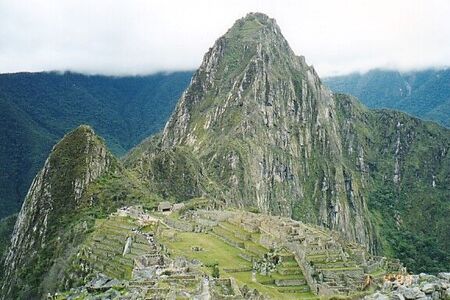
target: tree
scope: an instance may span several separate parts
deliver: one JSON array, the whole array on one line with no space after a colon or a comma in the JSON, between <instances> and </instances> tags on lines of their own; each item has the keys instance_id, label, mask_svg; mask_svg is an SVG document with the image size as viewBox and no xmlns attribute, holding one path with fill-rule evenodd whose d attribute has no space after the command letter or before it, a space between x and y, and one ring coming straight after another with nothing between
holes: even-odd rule
<instances>
[{"instance_id":1,"label":"tree","mask_svg":"<svg viewBox=\"0 0 450 300\"><path fill-rule=\"evenodd\" d=\"M221 277L220 276L220 271L218 265L219 264L215 264L213 267L212 273L212 277L217 278Z\"/></svg>"}]
</instances>

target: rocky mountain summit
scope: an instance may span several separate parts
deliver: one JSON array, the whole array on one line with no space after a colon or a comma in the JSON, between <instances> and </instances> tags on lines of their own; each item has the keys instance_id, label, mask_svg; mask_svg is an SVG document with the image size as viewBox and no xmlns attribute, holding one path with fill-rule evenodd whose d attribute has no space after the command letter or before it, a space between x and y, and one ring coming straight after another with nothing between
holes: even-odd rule
<instances>
[{"instance_id":1,"label":"rocky mountain summit","mask_svg":"<svg viewBox=\"0 0 450 300\"><path fill-rule=\"evenodd\" d=\"M442 261L448 268L450 245L442 228L450 228L449 221L443 221L450 209L446 201L450 196L447 186L449 182L449 131L398 112L366 110L354 97L333 93L323 84L312 66L307 65L304 57L295 55L282 35L275 21L263 14L252 13L239 20L209 50L187 89L182 96L161 137L156 137L143 143L126 160L126 165L137 171L163 196L181 199L203 196L218 200L226 204L289 217L340 231L349 239L365 245L372 253L405 252L402 239L407 236L409 244L418 245L420 241L411 241L419 235L426 239L431 235L436 241L435 259ZM438 218L426 218L432 225L426 223L422 214L431 205ZM426 256L429 249L409 249L412 253Z\"/></svg>"},{"instance_id":2,"label":"rocky mountain summit","mask_svg":"<svg viewBox=\"0 0 450 300\"><path fill-rule=\"evenodd\" d=\"M17 221L7 255L1 296L5 299L66 298L87 297L146 298L171 297L207 299L243 299L314 299L318 296L361 297L379 288L388 272L407 275L401 264L414 271L425 269L435 273L450 269L449 213L450 183L450 130L396 112L367 110L353 97L331 92L321 81L314 69L292 51L274 20L260 13L251 13L237 22L207 53L162 133L145 140L120 162L109 153L101 139L88 126L82 126L66 135L54 148L43 168L34 180Z\"/></svg>"},{"instance_id":3,"label":"rocky mountain summit","mask_svg":"<svg viewBox=\"0 0 450 300\"><path fill-rule=\"evenodd\" d=\"M377 242L361 189L364 179L360 172L355 172L343 163L346 155L335 97L321 82L314 69L306 64L304 58L295 55L282 35L275 21L262 14L255 13L239 20L223 37L219 38L205 56L202 64L194 76L190 85L181 98L162 135L160 156L175 152L201 171L193 170L193 176L194 195L210 195L220 199L228 204L243 207L253 207L263 212L298 218L342 231L349 238L364 244L375 250ZM159 178L161 174L152 174L152 179Z\"/></svg>"}]
</instances>

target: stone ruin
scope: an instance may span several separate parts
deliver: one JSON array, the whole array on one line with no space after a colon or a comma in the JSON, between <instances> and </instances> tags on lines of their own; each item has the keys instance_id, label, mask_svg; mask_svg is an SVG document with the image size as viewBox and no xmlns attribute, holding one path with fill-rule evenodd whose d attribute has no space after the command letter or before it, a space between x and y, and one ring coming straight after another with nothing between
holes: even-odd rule
<instances>
[{"instance_id":1,"label":"stone ruin","mask_svg":"<svg viewBox=\"0 0 450 300\"><path fill-rule=\"evenodd\" d=\"M92 237L90 244L80 250L77 263L85 267L85 274L96 274L84 286L71 290L69 295L86 295L96 294L99 298L122 299L166 299L170 298L199 299L241 299L242 295L234 279L217 279L209 278L201 269L201 263L197 261L190 261L182 257L171 258L166 251L164 246L157 242L157 232L161 226L193 231L194 227L186 226L187 222L179 220L160 218L148 214L140 207L123 207L97 226L98 233ZM126 291L126 295L118 293L116 289ZM149 225L154 231L143 230Z\"/></svg>"},{"instance_id":2,"label":"stone ruin","mask_svg":"<svg viewBox=\"0 0 450 300\"><path fill-rule=\"evenodd\" d=\"M215 226L221 222L228 222L242 228L249 233L259 233L259 243L268 249L284 248L293 254L309 286L314 293L321 296L341 294L347 295L365 288L364 281L368 274L385 269L398 270L403 266L397 261L388 260L383 257L372 256L359 244L346 242L336 233L316 226L306 225L301 222L277 216L270 216L239 211L196 210L190 218L203 226L209 226L213 232ZM235 243L234 246L241 247L243 246ZM244 241L246 237L240 236Z\"/></svg>"},{"instance_id":3,"label":"stone ruin","mask_svg":"<svg viewBox=\"0 0 450 300\"><path fill-rule=\"evenodd\" d=\"M394 261L368 254L362 246L342 240L337 233L315 226L285 218L239 211L223 210L187 210L179 219L168 216L149 215L140 207L125 207L120 209L103 223L99 234L103 232L103 236L93 237L91 246L83 249L80 255L83 259L83 266L99 275L99 279L84 287L98 291L110 291L111 286L121 286L137 299L191 298L196 299L261 299L265 298L257 290L238 286L232 277L219 279L209 278L201 269L201 262L180 257L171 258L157 239L162 228L169 228L173 231L206 232L211 234L231 245L242 249L241 258L253 264L249 269L224 269L226 273L241 272L249 272L255 282L259 280L257 274L277 272L281 275L286 274L299 274L298 278L274 279L273 286L284 293L309 292L320 296L339 295L350 295L367 287L367 282L371 283L371 274L387 270L399 270L401 266L398 261ZM279 260L273 262L267 253L279 253ZM128 299L123 294L119 298ZM204 249L194 249L199 252ZM260 249L254 245L261 245Z\"/></svg>"}]
</instances>

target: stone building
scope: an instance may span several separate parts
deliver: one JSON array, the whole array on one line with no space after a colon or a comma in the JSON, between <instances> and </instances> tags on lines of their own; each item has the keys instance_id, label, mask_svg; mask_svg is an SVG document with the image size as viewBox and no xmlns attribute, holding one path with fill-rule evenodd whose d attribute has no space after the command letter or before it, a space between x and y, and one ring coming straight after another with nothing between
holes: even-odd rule
<instances>
[{"instance_id":1,"label":"stone building","mask_svg":"<svg viewBox=\"0 0 450 300\"><path fill-rule=\"evenodd\" d=\"M164 202L160 202L158 206L158 211L161 212L171 212L173 208L173 207L171 203L167 201L162 201Z\"/></svg>"}]
</instances>

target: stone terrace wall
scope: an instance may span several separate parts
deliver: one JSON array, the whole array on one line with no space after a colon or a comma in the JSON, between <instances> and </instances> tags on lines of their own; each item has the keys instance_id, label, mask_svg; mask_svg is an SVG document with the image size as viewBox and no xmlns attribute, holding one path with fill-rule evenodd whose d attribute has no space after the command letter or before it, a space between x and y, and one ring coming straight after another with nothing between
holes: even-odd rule
<instances>
[{"instance_id":1,"label":"stone terrace wall","mask_svg":"<svg viewBox=\"0 0 450 300\"><path fill-rule=\"evenodd\" d=\"M365 251L363 246L346 241L337 233L312 225L306 225L301 222L282 217L257 214L241 211L209 211L203 210L195 212L197 218L210 220L217 223L226 221L253 233L259 233L259 243L269 249L284 248L294 254L295 259L300 267L307 283L313 292L320 295L349 294L347 292L361 290L365 272L372 272L386 265L382 257L374 257ZM398 268L394 261L392 268Z\"/></svg>"}]
</instances>

